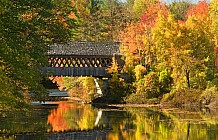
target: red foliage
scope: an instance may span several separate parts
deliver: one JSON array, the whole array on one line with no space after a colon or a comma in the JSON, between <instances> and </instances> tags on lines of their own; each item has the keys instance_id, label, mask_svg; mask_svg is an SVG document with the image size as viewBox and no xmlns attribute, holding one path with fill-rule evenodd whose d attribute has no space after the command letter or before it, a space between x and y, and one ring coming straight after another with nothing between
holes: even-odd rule
<instances>
[{"instance_id":1,"label":"red foliage","mask_svg":"<svg viewBox=\"0 0 218 140\"><path fill-rule=\"evenodd\" d=\"M202 1L195 5L194 6L190 6L189 10L187 11L186 18L188 18L190 16L200 16L198 17L204 16L208 16L209 12L209 8L207 3L206 0Z\"/></svg>"},{"instance_id":2,"label":"red foliage","mask_svg":"<svg viewBox=\"0 0 218 140\"><path fill-rule=\"evenodd\" d=\"M133 54L134 58L133 57L134 61L139 61L143 56L146 52L145 45L147 45L145 42L145 37L148 38L150 37L151 33L151 28L155 26L158 17L158 13L161 12L162 12L163 15L167 17L168 15L168 11L166 6L165 3L158 2L156 3L147 4L144 14L141 15L140 20L138 23L134 23L129 25L120 35L120 40L121 38L122 42L121 50L125 50L126 54L127 53Z\"/></svg>"},{"instance_id":3,"label":"red foliage","mask_svg":"<svg viewBox=\"0 0 218 140\"><path fill-rule=\"evenodd\" d=\"M50 124L51 124L52 127L52 131L58 132L61 131L70 130L71 128L64 119L64 115L67 111L71 109L71 106L68 104L65 103L61 103L59 104L57 109L53 109L51 112L51 113L48 117L47 123Z\"/></svg>"},{"instance_id":4,"label":"red foliage","mask_svg":"<svg viewBox=\"0 0 218 140\"><path fill-rule=\"evenodd\" d=\"M122 43L128 51L129 52L135 54L139 53L138 52L139 47L141 48L139 49L144 49L143 40L143 36L145 33L145 27L142 23L138 23L136 24L132 24L127 27L124 32L120 34L120 37L122 41Z\"/></svg>"},{"instance_id":5,"label":"red foliage","mask_svg":"<svg viewBox=\"0 0 218 140\"><path fill-rule=\"evenodd\" d=\"M168 14L168 10L165 4L166 3L162 3L158 2L158 3L148 5L144 14L143 13L140 19L143 24L153 27L155 24L158 16L158 12L162 12L163 15L167 16Z\"/></svg>"}]
</instances>

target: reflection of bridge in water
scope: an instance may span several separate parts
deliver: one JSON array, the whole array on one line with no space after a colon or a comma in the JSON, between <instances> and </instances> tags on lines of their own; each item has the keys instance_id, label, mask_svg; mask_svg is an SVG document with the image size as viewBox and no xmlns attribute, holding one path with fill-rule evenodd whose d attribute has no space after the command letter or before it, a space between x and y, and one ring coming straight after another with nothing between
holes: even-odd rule
<instances>
[{"instance_id":1,"label":"reflection of bridge in water","mask_svg":"<svg viewBox=\"0 0 218 140\"><path fill-rule=\"evenodd\" d=\"M54 44L50 46L50 49L47 54L48 58L49 66L43 69L43 73L49 73L50 75L57 76L83 76L104 77L109 77L111 76L107 73L107 69L112 63L112 57L116 57L115 58L120 66L122 65L122 62L120 58L121 56L119 49L119 43L97 42L69 42L71 43L63 44Z\"/></svg>"},{"instance_id":2,"label":"reflection of bridge in water","mask_svg":"<svg viewBox=\"0 0 218 140\"><path fill-rule=\"evenodd\" d=\"M21 139L25 140L36 139L43 139L60 140L106 140L107 138L107 133L111 132L113 130L107 129L104 129L100 130L93 130L75 131L57 132L53 132L44 134L32 133L22 134L18 134L14 135L15 139Z\"/></svg>"}]
</instances>

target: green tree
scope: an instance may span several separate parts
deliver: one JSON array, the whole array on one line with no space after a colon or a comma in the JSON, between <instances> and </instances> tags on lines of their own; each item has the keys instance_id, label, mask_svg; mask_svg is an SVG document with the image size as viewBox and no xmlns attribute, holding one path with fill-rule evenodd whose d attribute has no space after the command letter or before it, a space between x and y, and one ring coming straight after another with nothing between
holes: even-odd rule
<instances>
[{"instance_id":1,"label":"green tree","mask_svg":"<svg viewBox=\"0 0 218 140\"><path fill-rule=\"evenodd\" d=\"M191 5L191 3L183 1L181 2L174 2L168 5L168 7L169 11L173 14L176 20L180 20L185 21L186 19L186 15L187 11Z\"/></svg>"},{"instance_id":2,"label":"green tree","mask_svg":"<svg viewBox=\"0 0 218 140\"><path fill-rule=\"evenodd\" d=\"M117 41L119 40L118 35L120 30L122 30L131 19L130 13L126 4L126 3L119 2L118 0L94 0L90 1L86 0L77 0L75 4L77 11L77 15L79 23L79 27L78 27L76 40L83 41Z\"/></svg>"},{"instance_id":3,"label":"green tree","mask_svg":"<svg viewBox=\"0 0 218 140\"><path fill-rule=\"evenodd\" d=\"M40 68L46 63L46 58L44 55L47 49L48 49L47 45L56 42L61 42L67 40L71 35L70 28L75 28L75 20L71 19L69 15L73 12L73 8L70 1L61 1L57 0L53 1L39 0L40 1L26 0L20 0L16 1L2 0L0 6L0 55L0 70L2 79L7 81L2 85L3 89L0 94L1 95L8 94L5 96L9 97L12 95L16 98L16 102L22 102L25 97L25 93L31 92L42 93L38 91L44 88L39 84L41 77L41 72ZM10 87L6 86L7 83L10 83ZM4 104L4 102L0 102L0 104ZM4 96L2 99L4 100Z\"/></svg>"},{"instance_id":4,"label":"green tree","mask_svg":"<svg viewBox=\"0 0 218 140\"><path fill-rule=\"evenodd\" d=\"M90 0L92 1L86 0L76 0L75 3L77 14L76 14L78 22L78 28L76 31L76 36L75 40L82 41L99 41L104 39L106 35L102 30L103 26L103 21L106 20L102 17L101 2L98 0Z\"/></svg>"}]
</instances>

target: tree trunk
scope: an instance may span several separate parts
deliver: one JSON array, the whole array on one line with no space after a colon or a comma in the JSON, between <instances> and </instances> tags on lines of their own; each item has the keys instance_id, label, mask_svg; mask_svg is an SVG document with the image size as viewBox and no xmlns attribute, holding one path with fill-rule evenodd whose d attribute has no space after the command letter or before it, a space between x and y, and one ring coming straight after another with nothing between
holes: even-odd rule
<instances>
[{"instance_id":1,"label":"tree trunk","mask_svg":"<svg viewBox=\"0 0 218 140\"><path fill-rule=\"evenodd\" d=\"M189 72L190 71L186 70L186 74L187 84L188 88L190 88L190 83Z\"/></svg>"}]
</instances>

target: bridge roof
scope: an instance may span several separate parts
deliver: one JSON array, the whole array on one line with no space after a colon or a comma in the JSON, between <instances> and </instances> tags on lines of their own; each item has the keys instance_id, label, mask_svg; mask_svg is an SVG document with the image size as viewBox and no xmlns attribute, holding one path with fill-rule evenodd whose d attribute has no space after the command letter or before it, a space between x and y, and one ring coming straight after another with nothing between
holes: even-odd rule
<instances>
[{"instance_id":1,"label":"bridge roof","mask_svg":"<svg viewBox=\"0 0 218 140\"><path fill-rule=\"evenodd\" d=\"M56 44L50 45L50 49L48 51L48 55L120 55L119 47L119 43L111 42L67 42L69 43L61 44Z\"/></svg>"}]
</instances>

